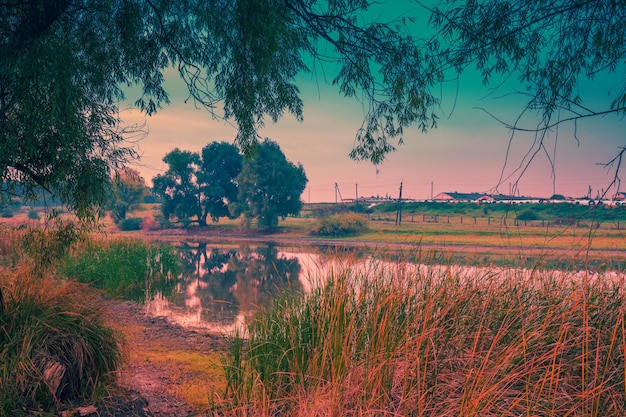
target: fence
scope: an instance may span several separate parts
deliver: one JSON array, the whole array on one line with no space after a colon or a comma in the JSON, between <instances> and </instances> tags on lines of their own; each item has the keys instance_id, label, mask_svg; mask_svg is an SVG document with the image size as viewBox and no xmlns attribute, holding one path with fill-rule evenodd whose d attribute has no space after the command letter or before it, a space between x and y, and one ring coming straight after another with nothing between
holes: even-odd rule
<instances>
[{"instance_id":1,"label":"fence","mask_svg":"<svg viewBox=\"0 0 626 417\"><path fill-rule=\"evenodd\" d=\"M624 221L617 220L600 222L587 219L558 218L547 220L521 220L508 216L493 217L471 216L438 215L428 214L413 214L407 213L402 216L402 223L432 223L447 224L485 226L504 226L547 227L566 227L587 228L591 227L614 230L623 230L626 225ZM396 222L395 214L388 214L369 214L368 219L372 221Z\"/></svg>"}]
</instances>

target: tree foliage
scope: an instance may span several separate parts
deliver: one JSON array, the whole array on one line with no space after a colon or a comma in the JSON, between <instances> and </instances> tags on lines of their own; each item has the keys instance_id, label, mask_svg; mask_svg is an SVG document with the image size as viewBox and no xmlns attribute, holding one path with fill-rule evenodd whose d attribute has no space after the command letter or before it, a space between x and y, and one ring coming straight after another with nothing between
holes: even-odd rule
<instances>
[{"instance_id":1,"label":"tree foliage","mask_svg":"<svg viewBox=\"0 0 626 417\"><path fill-rule=\"evenodd\" d=\"M508 1L494 0L450 1L428 11L437 34L431 38L409 15L384 21L389 9L369 0L336 0L325 2L298 0L46 0L16 1L0 0L0 174L7 193L22 190L31 198L39 187L51 191L84 218L104 201L111 174L137 155L132 143L124 141L133 133L122 127L117 104L123 100L126 87L138 86L137 106L150 115L170 100L164 88L164 70L175 68L189 88L189 98L215 115L237 123L236 143L248 154L267 120L276 121L287 112L302 120L304 112L296 77L307 73L327 79L343 94L363 102L364 122L357 130L352 158L378 163L401 142L405 128L413 123L425 131L436 125L439 100L437 85L451 71L462 72L474 66L488 83L497 75L518 76L529 99L523 113L539 113L539 124L528 129L539 133L530 155L545 150L543 138L558 123L609 113L623 114L626 103L626 90L623 76L626 9L623 2L610 0ZM578 81L616 72L622 81L610 92L606 108L595 109L578 94ZM514 121L509 124L513 129L527 129Z\"/></svg>"},{"instance_id":2,"label":"tree foliage","mask_svg":"<svg viewBox=\"0 0 626 417\"><path fill-rule=\"evenodd\" d=\"M239 199L233 206L233 210L236 215L242 214L248 225L251 219L257 219L259 228L273 230L277 227L279 217L284 218L289 215L298 214L302 206L300 197L306 186L307 180L303 165L296 165L287 160L278 144L268 139L266 139L255 147L253 156L245 160L240 174L237 180L239 187Z\"/></svg>"},{"instance_id":3,"label":"tree foliage","mask_svg":"<svg viewBox=\"0 0 626 417\"><path fill-rule=\"evenodd\" d=\"M225 142L213 142L202 149L200 166L197 174L197 178L200 185L200 192L203 209L203 213L210 216L213 221L217 222L220 217L225 217L230 216L228 205L236 200L238 195L238 191L236 179L242 168L242 157L236 147Z\"/></svg>"},{"instance_id":4,"label":"tree foliage","mask_svg":"<svg viewBox=\"0 0 626 417\"><path fill-rule=\"evenodd\" d=\"M537 154L544 153L553 164L553 151L546 147L548 138L558 131L558 126L567 122L577 123L585 119L612 114L623 115L626 111L626 77L624 73L626 54L626 3L612 0L560 0L556 1L536 0L509 1L495 0L445 2L430 10L432 23L437 32L429 45L433 53L441 56L442 70L452 70L457 74L473 69L479 72L484 82L494 89L499 89L503 80L518 80L520 89L512 91L500 90L500 94L514 93L527 99L516 120L502 121L514 134L521 131L535 133L535 139L518 169L522 174ZM606 87L604 99L595 87L593 100L580 88L583 81L594 83L604 78L614 79L614 84ZM613 161L618 171L626 147L622 147Z\"/></svg>"},{"instance_id":5,"label":"tree foliage","mask_svg":"<svg viewBox=\"0 0 626 417\"><path fill-rule=\"evenodd\" d=\"M138 172L130 168L126 167L115 173L107 207L111 211L111 215L116 223L125 219L128 211L138 207L143 202L143 198L150 194L149 188L146 186L145 181Z\"/></svg>"},{"instance_id":6,"label":"tree foliage","mask_svg":"<svg viewBox=\"0 0 626 417\"><path fill-rule=\"evenodd\" d=\"M428 60L409 35L403 21L379 22L370 18L372 5L367 0L345 0L325 2L270 0L46 0L18 1L0 0L0 174L4 183L25 185L27 198L39 187L51 191L83 217L88 217L95 205L103 203L111 174L137 155L132 143L123 141L132 133L122 127L118 108L127 86L138 86L140 93L135 104L150 115L169 100L163 84L165 69L175 67L189 88L189 97L216 116L235 121L238 126L237 142L245 152L250 150L267 118L276 121L287 111L302 120L303 106L295 80L298 74L323 70L342 93L366 101L368 112L358 134L352 157L380 162L392 148L392 139L401 140L403 128L416 121L425 130L435 122L431 109L436 100L424 88L439 76L434 66L422 65Z\"/></svg>"},{"instance_id":7,"label":"tree foliage","mask_svg":"<svg viewBox=\"0 0 626 417\"><path fill-rule=\"evenodd\" d=\"M140 51L133 42L150 35L139 27L132 27L123 17L126 2L107 0L98 2L63 0L36 0L25 2L0 1L0 173L9 193L15 191L15 184L21 184L27 198L35 198L35 190L43 188L53 193L85 219L92 215L94 206L104 203L111 173L137 154L132 148L123 145L124 133L120 125L116 103L123 97L121 83L142 82L147 95L163 99L164 95L159 86L159 74L151 70L157 66L150 51Z\"/></svg>"},{"instance_id":8,"label":"tree foliage","mask_svg":"<svg viewBox=\"0 0 626 417\"><path fill-rule=\"evenodd\" d=\"M201 226L206 226L206 221L209 215L214 222L218 222L220 217L230 216L228 205L237 198L237 186L235 180L241 170L242 162L242 157L235 146L224 142L213 142L202 149L201 155L197 153L175 149L166 155L162 160L170 166L165 174L156 176L153 180L155 194L162 199L162 212L165 218L169 219L173 216L186 225L195 220Z\"/></svg>"},{"instance_id":9,"label":"tree foliage","mask_svg":"<svg viewBox=\"0 0 626 417\"><path fill-rule=\"evenodd\" d=\"M202 218L201 207L198 200L199 194L199 187L196 179L196 175L200 161L199 154L188 151L184 151L177 148L165 155L163 160L168 166L166 173L153 178L153 190L155 194L161 198L162 210L165 220L175 216L180 220L188 222L191 217L195 215L198 220Z\"/></svg>"}]
</instances>

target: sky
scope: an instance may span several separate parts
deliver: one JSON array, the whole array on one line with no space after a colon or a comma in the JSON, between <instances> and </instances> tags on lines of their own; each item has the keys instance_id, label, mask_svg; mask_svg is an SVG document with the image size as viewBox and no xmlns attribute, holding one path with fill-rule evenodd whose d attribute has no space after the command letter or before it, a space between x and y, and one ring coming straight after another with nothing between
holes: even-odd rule
<instances>
[{"instance_id":1,"label":"sky","mask_svg":"<svg viewBox=\"0 0 626 417\"><path fill-rule=\"evenodd\" d=\"M457 85L453 83L442 86L439 127L424 134L416 126L405 130L403 143L379 165L352 161L349 157L357 130L361 125L364 113L359 101L342 97L334 88L303 74L297 79L304 105L304 122L298 122L288 113L274 125L269 119L259 133L278 143L289 161L303 164L308 180L307 187L301 197L304 202L332 202L348 198L376 196L398 198L401 184L403 199L428 199L442 192L495 192L545 198L557 193L570 197L584 197L591 186L593 197L608 188L616 172L602 165L611 160L626 143L623 120L615 115L590 119L576 125L564 125L550 135L549 144L553 165L545 155L538 155L523 174L514 171L531 145L534 136L517 134L510 144L510 132L488 112L502 120L514 122L523 105L519 97L491 93L470 73L462 76ZM125 123L146 123L147 135L136 144L142 159L134 166L150 185L153 177L166 171L167 167L162 160L165 154L176 148L197 152L213 141L233 142L236 132L235 126L220 120L213 120L205 110L199 109L190 101L186 103L186 88L173 72L166 74L166 88L170 93L171 104L149 118L130 108L120 114ZM618 79L599 76L592 82L584 82L578 87L591 107L606 105L608 93L617 85ZM511 88L522 88L513 84Z\"/></svg>"}]
</instances>

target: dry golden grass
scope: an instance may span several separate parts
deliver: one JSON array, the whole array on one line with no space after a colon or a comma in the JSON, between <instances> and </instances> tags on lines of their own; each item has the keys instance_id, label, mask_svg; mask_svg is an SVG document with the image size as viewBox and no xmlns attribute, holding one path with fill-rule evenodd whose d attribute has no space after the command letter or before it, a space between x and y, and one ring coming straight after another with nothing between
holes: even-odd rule
<instances>
[{"instance_id":1,"label":"dry golden grass","mask_svg":"<svg viewBox=\"0 0 626 417\"><path fill-rule=\"evenodd\" d=\"M329 278L329 285L305 298L292 297L282 300L250 325L248 342L234 349L228 377L231 403L224 407L235 415L268 416L279 414L297 416L319 415L392 416L591 416L624 415L626 411L626 393L624 361L626 350L626 289L623 275L607 276L533 270L476 271L465 274L453 268L417 269L399 263L396 268L383 269L383 264L372 263L364 269L353 265Z\"/></svg>"}]
</instances>

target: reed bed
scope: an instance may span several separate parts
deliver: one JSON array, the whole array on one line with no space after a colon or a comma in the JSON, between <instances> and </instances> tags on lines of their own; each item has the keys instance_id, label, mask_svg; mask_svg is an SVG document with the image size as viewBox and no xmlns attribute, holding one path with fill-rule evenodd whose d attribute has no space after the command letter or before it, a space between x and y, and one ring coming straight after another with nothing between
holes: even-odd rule
<instances>
[{"instance_id":1,"label":"reed bed","mask_svg":"<svg viewBox=\"0 0 626 417\"><path fill-rule=\"evenodd\" d=\"M163 292L172 291L177 283L180 266L179 255L172 246L163 244L152 244L136 239L110 238L108 239L89 239L76 246L71 253L60 262L59 269L63 275L70 277L104 290L111 295L122 296L138 301L143 301L147 297L153 296L157 290Z\"/></svg>"},{"instance_id":2,"label":"reed bed","mask_svg":"<svg viewBox=\"0 0 626 417\"><path fill-rule=\"evenodd\" d=\"M282 298L248 325L247 332L233 341L230 360L226 365L227 387L223 401L216 405L224 414L248 416L351 416L593 416L626 415L626 371L624 358L626 347L626 312L624 278L622 274L607 276L585 273L543 271L539 269L476 269L466 273L451 267L437 268L416 267L398 260L389 268L389 263L372 260L365 269L348 263L324 276L324 283L305 296L293 294Z\"/></svg>"}]
</instances>

